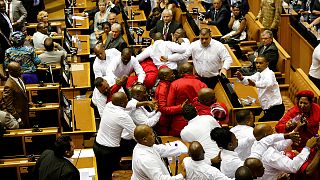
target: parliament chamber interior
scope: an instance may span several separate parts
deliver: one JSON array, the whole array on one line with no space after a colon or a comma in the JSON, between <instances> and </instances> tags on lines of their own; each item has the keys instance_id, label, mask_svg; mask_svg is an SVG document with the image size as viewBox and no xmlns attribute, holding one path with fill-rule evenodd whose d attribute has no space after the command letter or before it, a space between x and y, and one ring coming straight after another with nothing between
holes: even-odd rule
<instances>
[{"instance_id":1,"label":"parliament chamber interior","mask_svg":"<svg viewBox=\"0 0 320 180\"><path fill-rule=\"evenodd\" d=\"M103 119L92 101L94 89L99 93L96 83L97 77L94 63L98 57L98 43L102 43L103 48L116 48L119 54L115 55L106 50L103 58L123 57L123 47L113 47L114 23L121 26L120 35L133 56L140 57L139 54L158 41L151 38L151 32L158 28L155 22L150 29L150 24L156 13L150 8L161 5L162 1L138 0L39 0L35 0L36 4L24 8L28 13L24 26L26 41L31 42L40 29L39 14L37 19L37 12L46 11L51 31L47 37L52 39L55 51L59 47L65 50L66 54L59 62L45 62L47 58L41 59L41 55L47 51L46 40L42 40L42 47L38 48L34 47L35 56L40 57L41 63L35 64L38 83L27 83L23 84L27 100L28 125L24 122L24 128L11 129L2 127L2 136L0 140L0 171L1 179L20 180L34 179L33 170L39 157L45 150L53 147L57 138L64 134L70 136L74 145L74 153L70 160L79 171L81 179L98 179L97 161L93 149L100 123ZM210 10L206 9L200 0L164 0L166 6L161 10L169 8L174 21L180 24L186 37L191 43L200 39L203 27L208 29L212 39L222 42L232 60L226 72L212 88L215 94L216 102L222 102L226 108L228 116L228 122L220 125L225 128L231 128L237 125L237 112L244 110L249 110L254 114L255 124L267 124L275 128L278 121L257 122L266 112L259 100L260 89L240 82L237 72L254 66L250 58L263 42L262 33L270 28L264 27L257 17L262 7L260 2L265 0L247 0L248 12L243 13L245 25L246 38L239 41L229 41L219 24L211 24L203 18ZM275 0L274 6L281 3L277 29L271 28L272 32L276 32L271 40L276 46L278 53L274 74L280 90L282 101L285 108L284 113L297 104L296 93L305 90L313 91L313 103L320 104L319 76L317 85L311 80L309 72L313 62L314 52L320 38L319 27L314 23L320 15L310 10L303 10L296 1L285 1ZM112 179L131 179L132 173L132 155L121 157L120 168L115 169L112 174ZM147 89L150 99L157 102L156 89L159 81L161 68L154 62L157 72L149 72L142 66L147 78L149 73L159 75ZM6 84L9 75L7 57L7 50L3 66L5 79L1 77L0 91L1 101L5 101L7 91ZM173 176L181 173L183 158L190 156L186 153L176 157L176 162L169 158L169 166ZM180 140L189 148L190 142L183 141L179 135L163 134L156 131L161 142L167 143ZM100 2L104 2L109 15L108 23L108 29L95 13L100 13ZM135 67L130 72L126 85L121 85L128 97L133 94L128 87L128 82L131 76L138 76L138 82L140 77ZM221 0L230 15L234 0ZM194 74L198 74L196 65L190 57L186 60L195 66ZM174 32L168 34L161 27L160 32L174 38ZM13 23L10 27L17 30L19 26ZM108 94L108 98L103 99L105 104L111 101ZM116 14L114 21L110 20L111 14ZM161 58L167 58L171 55L161 54ZM2 45L8 39L0 38ZM109 68L102 64L97 68ZM112 12L113 7L117 7L117 12ZM118 84L118 78L111 84ZM179 72L175 70L176 75L181 72L178 64ZM24 6L25 0L20 0ZM318 61L316 68L320 69ZM187 100L190 104L192 99Z\"/></svg>"}]
</instances>

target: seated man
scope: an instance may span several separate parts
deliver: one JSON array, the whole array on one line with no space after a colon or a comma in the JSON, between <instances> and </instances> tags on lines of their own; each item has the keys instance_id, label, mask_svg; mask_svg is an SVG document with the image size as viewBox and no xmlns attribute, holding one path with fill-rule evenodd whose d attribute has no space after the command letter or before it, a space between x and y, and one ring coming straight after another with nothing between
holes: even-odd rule
<instances>
[{"instance_id":1,"label":"seated man","mask_svg":"<svg viewBox=\"0 0 320 180\"><path fill-rule=\"evenodd\" d=\"M54 41L50 38L46 38L44 42L44 46L46 51L40 55L39 56L40 59L42 64L60 63L61 62L66 58L67 54L63 47L61 47L58 43L52 42ZM58 50L54 50L55 47Z\"/></svg>"},{"instance_id":2,"label":"seated man","mask_svg":"<svg viewBox=\"0 0 320 180\"><path fill-rule=\"evenodd\" d=\"M10 113L4 111L0 111L0 124L7 129L18 129L21 124L21 127L23 127L23 123L21 119L19 120L15 119Z\"/></svg>"},{"instance_id":3,"label":"seated man","mask_svg":"<svg viewBox=\"0 0 320 180\"><path fill-rule=\"evenodd\" d=\"M134 137L138 143L135 147L133 152L132 159L132 169L133 173L131 178L132 180L151 179L168 179L183 180L185 176L185 172L176 175L171 177L168 168L164 163L164 161L160 158L165 157L179 156L181 154L187 152L182 152L178 146L174 146L159 144L161 145L155 145L155 136L153 130L149 126L145 125L140 125L135 128L134 133Z\"/></svg>"},{"instance_id":4,"label":"seated man","mask_svg":"<svg viewBox=\"0 0 320 180\"><path fill-rule=\"evenodd\" d=\"M121 33L122 31L121 25L117 23L114 23L111 27L111 32L112 32L107 38L106 44L105 44L104 48L107 49L116 48L118 51L122 52L123 49L127 47L127 44L123 38Z\"/></svg>"},{"instance_id":5,"label":"seated man","mask_svg":"<svg viewBox=\"0 0 320 180\"><path fill-rule=\"evenodd\" d=\"M226 176L222 173L216 168L212 166L207 164L205 161L205 154L206 152L202 146L198 141L194 141L190 144L189 149L189 157L184 158L183 162L186 170L186 179L194 179L192 180L201 179L216 180L220 179L227 180L232 180Z\"/></svg>"},{"instance_id":6,"label":"seated man","mask_svg":"<svg viewBox=\"0 0 320 180\"><path fill-rule=\"evenodd\" d=\"M130 75L133 71L137 74L138 78L138 81L136 82L142 83L144 82L146 75L138 61L134 58L136 57L131 57L131 53L129 48L124 48L121 53L121 57L120 59L114 58L110 63L108 66L106 71L108 78L118 78L124 76L130 76ZM131 86L133 82L130 82Z\"/></svg>"},{"instance_id":7,"label":"seated man","mask_svg":"<svg viewBox=\"0 0 320 180\"><path fill-rule=\"evenodd\" d=\"M80 174L78 170L72 163L69 159L73 156L74 152L74 145L70 136L60 136L56 141L54 145L54 149L52 150L46 150L42 153L35 166L34 170L34 174L35 180L66 179L80 179Z\"/></svg>"},{"instance_id":8,"label":"seated man","mask_svg":"<svg viewBox=\"0 0 320 180\"><path fill-rule=\"evenodd\" d=\"M111 12L108 16L108 21L111 25L111 26L116 23L117 23L117 14L113 12Z\"/></svg>"},{"instance_id":9,"label":"seated man","mask_svg":"<svg viewBox=\"0 0 320 180\"><path fill-rule=\"evenodd\" d=\"M176 80L172 82L169 91L167 101L167 106L174 106L182 104L187 100L191 101L196 97L197 97L199 91L203 88L207 88L207 85L202 82L198 79L198 77L193 74L193 67L192 65L188 63L183 63L179 68L179 74L181 78ZM185 120L181 114L176 114L175 116L174 114L171 124L171 128L169 134L169 135L176 136L180 136L180 131L187 125L187 121Z\"/></svg>"},{"instance_id":10,"label":"seated man","mask_svg":"<svg viewBox=\"0 0 320 180\"><path fill-rule=\"evenodd\" d=\"M33 35L33 44L35 49L45 49L44 44L45 39L49 37L48 34L48 29L43 22L39 22L41 23L38 23L37 28L37 33L36 31Z\"/></svg>"},{"instance_id":11,"label":"seated man","mask_svg":"<svg viewBox=\"0 0 320 180\"><path fill-rule=\"evenodd\" d=\"M183 53L186 51L187 47L178 44L173 42L168 41L164 41L161 33L159 32L153 36L155 41L153 45L151 45L145 49L140 54L136 56L137 60L140 62L150 57L152 58L153 62L158 68L158 69L162 67L168 67L171 69L177 69L177 62L171 61L162 61L163 56L167 56L174 53Z\"/></svg>"},{"instance_id":12,"label":"seated man","mask_svg":"<svg viewBox=\"0 0 320 180\"><path fill-rule=\"evenodd\" d=\"M181 28L182 28L181 24L173 20L172 21L173 16L172 11L168 9L164 9L162 13L162 20L159 20L154 28L150 30L150 35L149 33L150 38L154 38L155 33L159 32L162 33L164 41L171 41L172 39L171 33L172 34L174 33L176 29Z\"/></svg>"},{"instance_id":13,"label":"seated man","mask_svg":"<svg viewBox=\"0 0 320 180\"><path fill-rule=\"evenodd\" d=\"M222 0L213 0L213 5L206 13L206 18L210 18L211 19L210 21L206 20L204 20L204 23L217 26L217 27L222 34L223 35L227 34L229 31L228 25L231 15L230 17L230 12L226 7L222 6Z\"/></svg>"},{"instance_id":14,"label":"seated man","mask_svg":"<svg viewBox=\"0 0 320 180\"><path fill-rule=\"evenodd\" d=\"M195 108L191 105L185 105L183 108L183 114L184 118L188 121L188 125L184 127L181 131L180 135L183 141L186 142L191 142L196 141L200 143L205 151L205 160L204 162L209 165L213 164L212 162L213 158L214 158L219 154L220 150L215 141L211 140L210 136L210 132L216 127L220 127L219 123L210 115L197 115L197 112Z\"/></svg>"},{"instance_id":15,"label":"seated man","mask_svg":"<svg viewBox=\"0 0 320 180\"><path fill-rule=\"evenodd\" d=\"M95 60L93 64L93 69L95 77L95 78L99 77L103 77L107 75L107 68L110 63L111 62L116 59L121 59L121 52L114 48L105 50L102 44L96 44L94 48L94 52L96 56Z\"/></svg>"}]
</instances>

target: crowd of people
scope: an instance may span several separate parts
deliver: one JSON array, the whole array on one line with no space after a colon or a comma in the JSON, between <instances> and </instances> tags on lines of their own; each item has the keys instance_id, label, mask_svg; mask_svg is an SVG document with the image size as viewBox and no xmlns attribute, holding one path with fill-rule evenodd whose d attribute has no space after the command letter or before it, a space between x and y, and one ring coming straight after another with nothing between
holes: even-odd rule
<instances>
[{"instance_id":1,"label":"crowd of people","mask_svg":"<svg viewBox=\"0 0 320 180\"><path fill-rule=\"evenodd\" d=\"M320 116L320 105L313 103L314 95L312 91L306 90L297 93L297 104L286 112L282 99L279 86L275 74L279 57L278 50L273 40L276 36L279 24L281 0L262 0L260 12L257 17L267 29L261 33L261 42L257 50L248 57L252 64L250 69L243 68L236 72L236 77L240 83L257 89L259 102L263 111L258 122L278 121L274 131L270 125L261 123L255 126L255 114L249 110L241 110L236 113L237 126L227 128L230 116L226 104L218 101L214 90L221 77L226 76L233 62L232 57L223 43L227 43L233 46L246 39L246 20L245 15L249 9L247 0L206 0L200 2L207 11L203 23L216 26L223 35L220 41L211 38L211 31L207 28L200 29L199 39L192 42L186 37L186 33L181 24L174 20L174 9L179 7L179 2L174 0L152 2L144 0L140 7L149 15L146 28L150 31L149 36L153 39L153 43L138 53L132 52L122 35L124 30L116 18L122 7L121 2L98 0L96 8L81 14L94 20L92 32L90 37L92 52L96 55L93 63L94 81L94 89L92 95L92 104L97 111L96 116L98 129L93 148L97 164L98 179L112 179L112 173L117 169L121 156L132 156L132 179L264 179L269 180L290 178L305 179L319 179L318 171L320 156L318 135ZM7 79L4 89L2 103L4 112L0 114L0 120L9 128L30 128L28 117L28 101L25 84L38 84L37 64L59 63L68 56L61 44L53 42L52 37L61 33L61 29L52 27L48 19L48 12L39 11L37 29L30 42L26 35L24 24L26 16L26 12L20 1L12 0L21 6L21 13L18 18L7 13L11 6L7 1L0 0L0 55L1 65L0 78ZM45 151L37 162L35 173L37 179L56 179L60 176L72 179L79 179L79 173L67 159L73 155L73 143L69 136L63 136L57 140L54 150ZM156 140L158 136L170 136L181 137L182 141L189 144L188 157L184 158L182 173L172 176L162 158L186 153L180 147L167 144L157 144ZM310 78L319 79L319 52L313 54L313 64L310 69ZM34 50L45 50L39 57ZM8 78L4 72L7 68Z\"/></svg>"}]
</instances>

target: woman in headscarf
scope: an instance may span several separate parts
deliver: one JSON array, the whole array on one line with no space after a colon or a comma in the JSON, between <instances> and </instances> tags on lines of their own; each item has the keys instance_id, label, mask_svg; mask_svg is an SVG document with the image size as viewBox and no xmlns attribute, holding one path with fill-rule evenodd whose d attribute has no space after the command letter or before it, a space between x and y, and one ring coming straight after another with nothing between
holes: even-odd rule
<instances>
[{"instance_id":1,"label":"woman in headscarf","mask_svg":"<svg viewBox=\"0 0 320 180\"><path fill-rule=\"evenodd\" d=\"M36 72L37 68L37 66L41 61L36 54L33 48L32 47L24 46L25 38L26 38L24 34L20 31L16 31L11 35L10 40L12 44L12 47L6 50L5 55L5 59L4 64L6 69L9 63L13 61L14 61L20 64L22 71L22 76L24 80L25 84L36 84L39 82L38 79Z\"/></svg>"}]
</instances>

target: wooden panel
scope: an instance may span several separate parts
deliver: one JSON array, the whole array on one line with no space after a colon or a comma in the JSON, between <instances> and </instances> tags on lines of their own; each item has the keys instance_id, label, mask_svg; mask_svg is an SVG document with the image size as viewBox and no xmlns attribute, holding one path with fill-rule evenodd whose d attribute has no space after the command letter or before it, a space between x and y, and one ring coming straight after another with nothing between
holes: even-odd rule
<instances>
[{"instance_id":1,"label":"wooden panel","mask_svg":"<svg viewBox=\"0 0 320 180\"><path fill-rule=\"evenodd\" d=\"M87 88L91 86L90 81L90 63L88 62L84 62L86 63L73 63L71 64L71 68L73 79L73 81L75 88ZM77 67L77 69L75 68L73 67Z\"/></svg>"},{"instance_id":2,"label":"wooden panel","mask_svg":"<svg viewBox=\"0 0 320 180\"><path fill-rule=\"evenodd\" d=\"M285 83L289 83L290 73L290 63L291 57L282 47L274 38L273 41L276 45L278 49L279 55L277 66L278 71L281 73L283 78L285 78Z\"/></svg>"},{"instance_id":3,"label":"wooden panel","mask_svg":"<svg viewBox=\"0 0 320 180\"><path fill-rule=\"evenodd\" d=\"M90 106L91 99L88 98L84 99L78 99L80 100L74 99L72 104L74 105L73 110L74 110L74 114L73 118L77 119L76 120L76 125L78 129L78 132L96 132L96 127L93 109Z\"/></svg>"},{"instance_id":4,"label":"wooden panel","mask_svg":"<svg viewBox=\"0 0 320 180\"><path fill-rule=\"evenodd\" d=\"M250 9L250 10L255 16L258 15L259 10L260 8L260 4L261 0L248 0L249 5Z\"/></svg>"},{"instance_id":5,"label":"wooden panel","mask_svg":"<svg viewBox=\"0 0 320 180\"><path fill-rule=\"evenodd\" d=\"M200 0L192 0L189 2L189 6L186 2L186 5L188 9L189 12L192 13L193 13L193 8L198 8L198 12L205 13L206 13L206 11L204 7L202 5Z\"/></svg>"},{"instance_id":6,"label":"wooden panel","mask_svg":"<svg viewBox=\"0 0 320 180\"><path fill-rule=\"evenodd\" d=\"M282 47L290 54L291 52L291 37L290 20L290 16L297 16L298 14L293 10L291 11L294 13L290 14L281 14L280 25L278 32L279 36L278 35L278 40Z\"/></svg>"},{"instance_id":7,"label":"wooden panel","mask_svg":"<svg viewBox=\"0 0 320 180\"><path fill-rule=\"evenodd\" d=\"M255 20L255 16L252 12L248 12L247 16L246 14L247 24L247 34L248 40L253 40L259 42L260 42L260 35L264 28L260 22Z\"/></svg>"},{"instance_id":8,"label":"wooden panel","mask_svg":"<svg viewBox=\"0 0 320 180\"><path fill-rule=\"evenodd\" d=\"M88 56L90 53L90 36L88 35L78 35L78 37L81 43L81 49L78 49L77 55L80 56ZM78 43L73 42L73 47L78 48ZM71 36L75 39L76 39L76 36L75 35Z\"/></svg>"}]
</instances>

